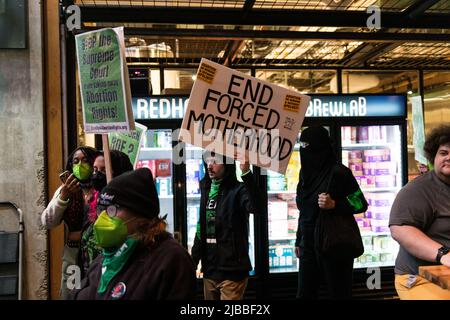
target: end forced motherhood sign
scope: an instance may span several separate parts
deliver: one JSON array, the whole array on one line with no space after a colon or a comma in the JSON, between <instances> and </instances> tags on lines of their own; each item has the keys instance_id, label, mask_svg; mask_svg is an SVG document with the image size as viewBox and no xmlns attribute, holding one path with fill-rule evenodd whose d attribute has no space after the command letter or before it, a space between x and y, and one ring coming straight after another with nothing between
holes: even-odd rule
<instances>
[{"instance_id":1,"label":"end forced motherhood sign","mask_svg":"<svg viewBox=\"0 0 450 320\"><path fill-rule=\"evenodd\" d=\"M107 28L81 34L75 36L78 67L84 123L84 132L89 133L101 133L129 131L134 129L134 123L128 74L125 58L123 27L118 28Z\"/></svg>"},{"instance_id":2,"label":"end forced motherhood sign","mask_svg":"<svg viewBox=\"0 0 450 320\"><path fill-rule=\"evenodd\" d=\"M250 163L265 168L282 173L286 171L287 165L306 112L310 98L301 94L255 78L205 59L202 59L190 97L180 132L179 140L234 158L239 154L245 154Z\"/></svg>"}]
</instances>

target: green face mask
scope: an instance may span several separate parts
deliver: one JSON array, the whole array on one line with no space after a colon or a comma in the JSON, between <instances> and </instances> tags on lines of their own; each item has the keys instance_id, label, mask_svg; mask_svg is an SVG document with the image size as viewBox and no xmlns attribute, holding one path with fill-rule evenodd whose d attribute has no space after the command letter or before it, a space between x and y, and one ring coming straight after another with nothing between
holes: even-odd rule
<instances>
[{"instance_id":1,"label":"green face mask","mask_svg":"<svg viewBox=\"0 0 450 320\"><path fill-rule=\"evenodd\" d=\"M103 248L108 248L117 247L123 244L126 239L128 234L128 230L125 222L117 217L110 218L106 212L107 211L103 211L98 217L93 227L95 242L96 240L97 245Z\"/></svg>"},{"instance_id":2,"label":"green face mask","mask_svg":"<svg viewBox=\"0 0 450 320\"><path fill-rule=\"evenodd\" d=\"M72 170L74 175L79 181L83 181L88 180L93 172L93 167L86 163L80 163L82 164L77 164L73 165Z\"/></svg>"}]
</instances>

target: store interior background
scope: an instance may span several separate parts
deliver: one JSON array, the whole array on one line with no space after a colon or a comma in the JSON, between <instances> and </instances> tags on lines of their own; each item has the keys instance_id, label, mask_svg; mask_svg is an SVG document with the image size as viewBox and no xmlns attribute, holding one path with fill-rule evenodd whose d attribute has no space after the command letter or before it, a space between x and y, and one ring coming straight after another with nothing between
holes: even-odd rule
<instances>
[{"instance_id":1,"label":"store interior background","mask_svg":"<svg viewBox=\"0 0 450 320\"><path fill-rule=\"evenodd\" d=\"M375 0L277 1L258 0L252 1L85 1L75 1L82 9L84 31L107 27L124 26L127 58L133 97L189 95L194 82L197 68L201 58L206 58L266 81L306 94L405 94L407 98L407 175L409 181L419 174L414 155L411 97L417 94L423 95L425 133L440 124L450 122L450 61L450 43L441 39L450 39L450 28L439 27L439 17L450 14L450 3L446 1L379 1ZM370 30L362 26L349 26L344 15L347 11L361 16L369 5L379 5L384 12L389 14L414 15L415 21L426 16L435 17L435 26L401 28L391 20L381 30ZM369 293L365 285L365 275L356 274L355 293L360 297L385 298L395 296L391 277L394 269L390 268L383 279L383 290ZM273 291L273 296L289 298L295 293L295 278L293 274L275 279L280 288ZM233 11L238 16L253 19L252 13L264 10L278 10L281 14L251 23L237 24L231 17ZM79 94L77 89L77 116L78 130L77 143L96 145L95 136L83 134ZM271 282L258 286L250 283L247 297L265 296L257 291L270 291ZM312 15L307 19L290 20L289 11L316 13L321 19ZM327 16L332 10L343 17L327 24ZM229 18L230 23L219 24L220 14ZM160 18L155 16L164 14L171 15ZM285 22L280 16L289 19Z\"/></svg>"},{"instance_id":2,"label":"store interior background","mask_svg":"<svg viewBox=\"0 0 450 320\"><path fill-rule=\"evenodd\" d=\"M71 149L78 145L97 145L95 136L83 134L81 108L76 71L74 36L80 32L111 26L125 26L127 60L133 87L140 96L157 95L189 94L200 59L204 57L262 79L306 93L396 93L408 95L419 94L423 95L425 128L426 132L440 124L450 122L450 0L187 0L52 0L38 1L0 0L0 15L6 2L27 4L25 48L0 49L0 111L0 129L6 139L1 140L0 192L4 200L15 202L24 210L25 220L24 299L58 299L59 293L63 227L48 232L40 226L39 216L60 183L59 174ZM412 137L411 105L408 101L407 133L408 157L408 175L411 180L417 174ZM371 30L366 27L366 8L371 5L378 5L382 12L381 29ZM354 289L363 298L385 298L393 294L392 278L382 285L387 291L368 292L363 286ZM68 30L66 23L70 16L65 10L72 4L78 5L81 13L81 30ZM279 297L292 298L296 283L293 275L270 285L285 290ZM255 292L263 292L265 288L250 286L249 297L256 297ZM14 214L2 221L14 228L16 222Z\"/></svg>"}]
</instances>

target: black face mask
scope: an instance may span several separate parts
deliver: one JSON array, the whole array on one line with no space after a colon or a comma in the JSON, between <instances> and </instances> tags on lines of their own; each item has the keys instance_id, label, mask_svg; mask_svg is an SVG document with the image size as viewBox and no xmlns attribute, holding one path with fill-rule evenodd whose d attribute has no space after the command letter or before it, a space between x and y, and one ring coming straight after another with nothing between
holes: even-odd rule
<instances>
[{"instance_id":1,"label":"black face mask","mask_svg":"<svg viewBox=\"0 0 450 320\"><path fill-rule=\"evenodd\" d=\"M100 191L107 185L107 180L106 176L103 172L99 171L98 171L93 174L91 179L92 183L93 186L95 190Z\"/></svg>"}]
</instances>

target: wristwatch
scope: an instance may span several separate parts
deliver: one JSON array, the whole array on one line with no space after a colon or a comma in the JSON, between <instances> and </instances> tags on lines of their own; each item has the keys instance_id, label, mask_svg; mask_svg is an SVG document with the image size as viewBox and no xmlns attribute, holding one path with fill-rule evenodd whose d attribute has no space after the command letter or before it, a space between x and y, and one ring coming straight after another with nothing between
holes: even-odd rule
<instances>
[{"instance_id":1,"label":"wristwatch","mask_svg":"<svg viewBox=\"0 0 450 320\"><path fill-rule=\"evenodd\" d=\"M442 247L438 249L438 252L436 257L436 261L437 263L441 263L440 261L442 257L443 256L450 252L450 248L446 246L442 246Z\"/></svg>"}]
</instances>

